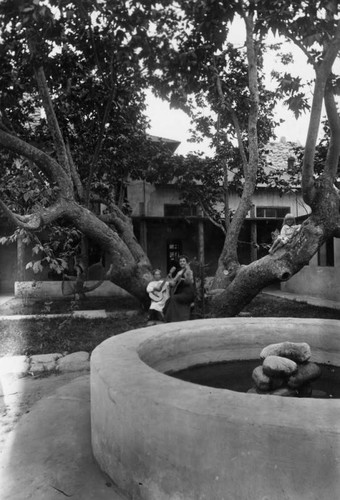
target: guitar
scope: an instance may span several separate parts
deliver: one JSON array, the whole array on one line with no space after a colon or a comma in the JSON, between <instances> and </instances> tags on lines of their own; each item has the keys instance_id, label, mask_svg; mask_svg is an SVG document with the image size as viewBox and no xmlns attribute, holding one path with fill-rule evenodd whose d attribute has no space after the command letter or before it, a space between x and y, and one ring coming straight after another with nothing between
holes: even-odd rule
<instances>
[{"instance_id":1,"label":"guitar","mask_svg":"<svg viewBox=\"0 0 340 500\"><path fill-rule=\"evenodd\" d=\"M173 287L171 290L171 296L173 296L176 292L179 285L184 277L186 270L189 268L191 272L192 272L190 268L190 263L188 262L186 267L180 270L175 278L175 282Z\"/></svg>"},{"instance_id":2,"label":"guitar","mask_svg":"<svg viewBox=\"0 0 340 500\"><path fill-rule=\"evenodd\" d=\"M163 297L166 290L166 288L163 289L164 286L167 281L167 280L172 278L172 274L176 271L176 267L172 267L169 273L163 282L161 283L160 288L159 290L154 290L151 292L149 292L149 296L154 302L158 302L162 300Z\"/></svg>"}]
</instances>

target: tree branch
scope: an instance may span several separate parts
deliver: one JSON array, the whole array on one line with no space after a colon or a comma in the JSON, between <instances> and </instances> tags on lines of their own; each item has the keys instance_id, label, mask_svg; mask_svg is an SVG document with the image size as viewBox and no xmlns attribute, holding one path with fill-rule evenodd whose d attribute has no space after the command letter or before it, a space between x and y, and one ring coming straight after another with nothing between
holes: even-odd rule
<instances>
[{"instance_id":1,"label":"tree branch","mask_svg":"<svg viewBox=\"0 0 340 500\"><path fill-rule=\"evenodd\" d=\"M258 140L257 127L259 104L258 76L257 73L257 57L254 39L254 27L253 16L245 16L244 19L246 27L246 42L248 65L248 77L250 96L250 105L248 123L249 156L248 167L248 175L250 176L249 180L255 183L258 163Z\"/></svg>"},{"instance_id":2,"label":"tree branch","mask_svg":"<svg viewBox=\"0 0 340 500\"><path fill-rule=\"evenodd\" d=\"M217 91L221 102L220 106L222 111L227 108L231 115L234 126L237 138L244 170L245 175L248 167L248 162L243 143L240 125L236 113L229 104L226 100L222 88L222 83L215 64L215 59L213 59L214 65L216 84Z\"/></svg>"},{"instance_id":3,"label":"tree branch","mask_svg":"<svg viewBox=\"0 0 340 500\"><path fill-rule=\"evenodd\" d=\"M329 83L325 88L325 105L329 124L330 128L330 141L328 149L327 154L325 165L324 173L327 178L333 182L336 176L337 172L340 153L340 121L332 89Z\"/></svg>"},{"instance_id":4,"label":"tree branch","mask_svg":"<svg viewBox=\"0 0 340 500\"><path fill-rule=\"evenodd\" d=\"M34 231L40 229L42 223L42 219L39 213L28 215L23 216L18 214L13 213L1 199L0 201L0 206L9 219L13 222L14 225L26 229Z\"/></svg>"},{"instance_id":5,"label":"tree branch","mask_svg":"<svg viewBox=\"0 0 340 500\"><path fill-rule=\"evenodd\" d=\"M143 251L138 243L134 234L131 219L127 216L115 205L112 209L112 212L109 214L104 214L98 217L99 220L113 226L121 240L122 240L129 250L135 261L139 264L146 263L144 251Z\"/></svg>"},{"instance_id":6,"label":"tree branch","mask_svg":"<svg viewBox=\"0 0 340 500\"><path fill-rule=\"evenodd\" d=\"M113 87L108 98L105 109L100 128L99 135L94 154L91 162L89 175L88 177L85 196L85 201L88 206L90 199L90 193L92 180L97 166L100 152L104 138L105 132L105 126L108 121L109 117L112 107L113 101L116 95L117 90L116 87Z\"/></svg>"},{"instance_id":7,"label":"tree branch","mask_svg":"<svg viewBox=\"0 0 340 500\"><path fill-rule=\"evenodd\" d=\"M76 192L80 200L83 200L84 194L84 190L78 173L74 164L70 148L69 142L70 141L66 140L66 150L68 157L70 167L71 175Z\"/></svg>"},{"instance_id":8,"label":"tree branch","mask_svg":"<svg viewBox=\"0 0 340 500\"><path fill-rule=\"evenodd\" d=\"M52 223L58 219L67 216L73 208L67 201L60 199L57 202L49 207L42 208L31 214L22 215L12 212L2 200L0 200L0 205L6 214L15 225L27 229L34 231L40 230L43 227Z\"/></svg>"},{"instance_id":9,"label":"tree branch","mask_svg":"<svg viewBox=\"0 0 340 500\"><path fill-rule=\"evenodd\" d=\"M44 108L49 129L51 133L57 156L59 163L67 174L70 175L70 168L66 148L53 105L50 95L43 66L36 63L39 57L35 35L28 34L28 45L31 56L33 60L34 73L37 84L40 97Z\"/></svg>"},{"instance_id":10,"label":"tree branch","mask_svg":"<svg viewBox=\"0 0 340 500\"><path fill-rule=\"evenodd\" d=\"M325 87L335 59L340 48L340 21L336 29L336 34L325 49L323 58L319 65L315 67L316 75L309 127L307 134L304 158L303 163L302 188L303 199L307 204L311 205L315 199L316 191L314 183L314 164L315 150L320 123L322 109L323 99L325 95Z\"/></svg>"},{"instance_id":11,"label":"tree branch","mask_svg":"<svg viewBox=\"0 0 340 500\"><path fill-rule=\"evenodd\" d=\"M66 173L56 161L44 152L20 139L0 129L0 145L11 151L32 161L38 166L51 182L55 182L60 188L63 196L72 199L73 197L73 191L70 184L70 180Z\"/></svg>"},{"instance_id":12,"label":"tree branch","mask_svg":"<svg viewBox=\"0 0 340 500\"><path fill-rule=\"evenodd\" d=\"M300 40L297 39L295 35L291 33L287 30L282 30L285 36L293 42L306 56L309 63L314 67L315 67L315 60L308 50L307 49Z\"/></svg>"},{"instance_id":13,"label":"tree branch","mask_svg":"<svg viewBox=\"0 0 340 500\"><path fill-rule=\"evenodd\" d=\"M199 203L201 207L203 212L210 222L217 227L222 230L222 231L225 235L228 233L224 224L220 223L216 220L214 218L202 200L199 200Z\"/></svg>"}]
</instances>

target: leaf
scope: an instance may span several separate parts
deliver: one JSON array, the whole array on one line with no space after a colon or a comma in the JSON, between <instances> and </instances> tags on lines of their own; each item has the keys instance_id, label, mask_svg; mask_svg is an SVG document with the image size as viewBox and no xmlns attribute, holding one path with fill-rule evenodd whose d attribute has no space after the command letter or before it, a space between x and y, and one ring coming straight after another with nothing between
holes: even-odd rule
<instances>
[{"instance_id":1,"label":"leaf","mask_svg":"<svg viewBox=\"0 0 340 500\"><path fill-rule=\"evenodd\" d=\"M41 251L43 251L43 247L39 244L35 245L32 249L32 254L35 255L33 254L37 254Z\"/></svg>"},{"instance_id":2,"label":"leaf","mask_svg":"<svg viewBox=\"0 0 340 500\"><path fill-rule=\"evenodd\" d=\"M34 273L36 274L42 271L43 271L43 267L40 260L35 262L34 263L32 268Z\"/></svg>"},{"instance_id":3,"label":"leaf","mask_svg":"<svg viewBox=\"0 0 340 500\"><path fill-rule=\"evenodd\" d=\"M33 191L29 191L25 193L24 193L23 197L26 202L33 196L31 196L32 192Z\"/></svg>"}]
</instances>

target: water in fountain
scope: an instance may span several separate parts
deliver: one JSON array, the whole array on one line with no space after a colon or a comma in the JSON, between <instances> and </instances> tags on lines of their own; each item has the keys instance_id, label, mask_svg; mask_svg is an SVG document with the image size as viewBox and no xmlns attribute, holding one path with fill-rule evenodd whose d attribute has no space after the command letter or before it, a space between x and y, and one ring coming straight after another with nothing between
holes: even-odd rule
<instances>
[{"instance_id":1,"label":"water in fountain","mask_svg":"<svg viewBox=\"0 0 340 500\"><path fill-rule=\"evenodd\" d=\"M239 392L297 397L328 398L340 398L340 367L323 364L318 364L310 361L311 356L310 347L304 343L283 342L279 344L272 344L264 348L259 355L263 362L259 367L259 360L253 359L228 361L195 366L173 373L167 373L176 378L200 385L222 389L227 389ZM283 364L287 375L284 374ZM253 380L253 387L250 387Z\"/></svg>"}]
</instances>

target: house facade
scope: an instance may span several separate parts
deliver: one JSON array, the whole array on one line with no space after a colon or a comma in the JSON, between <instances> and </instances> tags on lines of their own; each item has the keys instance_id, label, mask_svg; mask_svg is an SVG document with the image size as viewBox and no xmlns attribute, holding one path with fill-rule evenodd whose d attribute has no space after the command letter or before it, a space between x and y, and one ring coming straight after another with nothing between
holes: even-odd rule
<instances>
[{"instance_id":1,"label":"house facade","mask_svg":"<svg viewBox=\"0 0 340 500\"><path fill-rule=\"evenodd\" d=\"M189 260L204 264L205 274L209 276L214 275L223 245L224 235L220 228L214 225L201 213L183 205L175 184L150 184L141 180L129 182L127 194L136 237L148 255L153 267L160 268L165 276L181 254L187 255ZM300 222L309 214L309 207L305 205L298 191L282 195L275 187L259 186L254 194L252 207L245 220L239 238L238 251L240 263L247 264L266 255L272 241L271 234L276 229L280 230L284 215L290 211ZM301 294L310 295L340 302L340 240L332 239L327 241L310 263L286 283L280 284L283 290ZM18 276L24 276L24 280L46 281L44 286L48 288L49 295L53 295L52 288L47 285L49 278L47 272L34 275L31 270L24 270L26 262L32 259L30 252L23 256L23 250L19 243L10 245L0 245L0 293L13 293ZM268 144L267 161L269 168L281 168L291 159L294 145L283 140L278 143ZM91 294L96 295L119 294L118 287L106 282ZM231 210L235 210L240 199L236 193L230 193L229 201ZM0 219L0 235L11 234L4 218ZM178 144L174 141L172 147L176 148ZM94 273L89 279L97 279Z\"/></svg>"}]
</instances>

